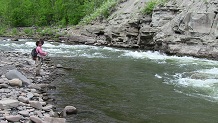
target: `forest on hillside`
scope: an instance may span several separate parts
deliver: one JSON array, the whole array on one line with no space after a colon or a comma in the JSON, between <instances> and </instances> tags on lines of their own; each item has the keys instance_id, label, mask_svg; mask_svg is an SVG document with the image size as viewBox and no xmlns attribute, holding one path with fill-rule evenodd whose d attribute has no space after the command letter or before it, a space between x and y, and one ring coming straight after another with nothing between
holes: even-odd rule
<instances>
[{"instance_id":1,"label":"forest on hillside","mask_svg":"<svg viewBox=\"0 0 218 123\"><path fill-rule=\"evenodd\" d=\"M19 27L39 26L64 25L75 25L79 23L84 17L91 14L97 10L98 8L104 4L109 1L116 1L114 0L0 0L0 26Z\"/></svg>"}]
</instances>

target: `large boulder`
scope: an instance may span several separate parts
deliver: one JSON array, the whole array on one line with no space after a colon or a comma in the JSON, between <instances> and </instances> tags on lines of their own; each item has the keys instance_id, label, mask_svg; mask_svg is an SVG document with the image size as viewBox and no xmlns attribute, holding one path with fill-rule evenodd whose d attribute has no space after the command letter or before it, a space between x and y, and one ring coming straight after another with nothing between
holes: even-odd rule
<instances>
[{"instance_id":1,"label":"large boulder","mask_svg":"<svg viewBox=\"0 0 218 123\"><path fill-rule=\"evenodd\" d=\"M30 84L30 80L29 80L21 73L15 69L13 70L11 70L5 74L5 77L10 80L15 79L20 79L23 83L25 85L29 85Z\"/></svg>"},{"instance_id":2,"label":"large boulder","mask_svg":"<svg viewBox=\"0 0 218 123\"><path fill-rule=\"evenodd\" d=\"M69 114L76 114L77 113L77 109L73 106L67 106L60 112L59 113L60 117L65 117Z\"/></svg>"},{"instance_id":3,"label":"large boulder","mask_svg":"<svg viewBox=\"0 0 218 123\"><path fill-rule=\"evenodd\" d=\"M77 113L77 109L73 106L66 106L64 109L64 110L66 113L67 114L76 114Z\"/></svg>"}]
</instances>

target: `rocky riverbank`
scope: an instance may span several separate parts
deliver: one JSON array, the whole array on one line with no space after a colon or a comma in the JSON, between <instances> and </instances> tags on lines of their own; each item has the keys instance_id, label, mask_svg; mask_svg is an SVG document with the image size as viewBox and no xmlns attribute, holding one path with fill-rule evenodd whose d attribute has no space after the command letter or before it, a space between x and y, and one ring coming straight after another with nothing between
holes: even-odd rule
<instances>
[{"instance_id":1,"label":"rocky riverbank","mask_svg":"<svg viewBox=\"0 0 218 123\"><path fill-rule=\"evenodd\" d=\"M72 43L80 43L92 45L103 45L116 47L131 48L136 48L145 50L160 51L170 55L187 56L192 56L202 58L206 58L211 59L218 60L218 30L217 25L218 15L217 17L218 9L218 1L214 0L202 0L198 1L182 0L170 0L166 1L163 5L156 6L151 14L149 15L141 13L141 9L147 5L149 1L147 0L125 0L114 8L115 11L106 19L97 19L88 25L82 26L79 30L75 31L74 29L64 29L69 31L69 37L60 37L59 40ZM77 32L81 35L77 35L73 32Z\"/></svg>"},{"instance_id":2,"label":"rocky riverbank","mask_svg":"<svg viewBox=\"0 0 218 123\"><path fill-rule=\"evenodd\" d=\"M20 38L35 38L37 39L42 36L48 41L58 41L73 44L99 45L116 47L129 48L135 48L145 50L159 51L169 55L188 56L218 60L218 27L217 21L218 19L218 2L215 0L202 0L198 1L182 0L167 0L165 3L155 7L150 15L141 12L149 2L149 0L122 0L114 9L114 11L106 18L98 18L89 24L74 27L68 26L64 28L53 27L49 29L43 28L43 36L36 32L37 27L28 27L27 29L35 33L31 35L22 35L26 27L17 29L20 33L12 38L12 40L16 41ZM44 30L51 30L47 32ZM11 30L7 32L13 31Z\"/></svg>"},{"instance_id":3,"label":"rocky riverbank","mask_svg":"<svg viewBox=\"0 0 218 123\"><path fill-rule=\"evenodd\" d=\"M45 59L45 63L42 66L41 72L41 76L35 76L35 62L31 59L30 54L23 53L17 52L6 52L0 51L0 93L1 91L0 100L0 123L16 122L27 123L65 123L66 121L65 116L68 114L76 113L77 111L75 107L71 106L66 106L62 111L56 112L54 105L47 103L53 100L45 91L50 88L56 88L52 85L52 81L58 74L57 70L58 70L57 66L61 66L52 64L50 59Z\"/></svg>"}]
</instances>

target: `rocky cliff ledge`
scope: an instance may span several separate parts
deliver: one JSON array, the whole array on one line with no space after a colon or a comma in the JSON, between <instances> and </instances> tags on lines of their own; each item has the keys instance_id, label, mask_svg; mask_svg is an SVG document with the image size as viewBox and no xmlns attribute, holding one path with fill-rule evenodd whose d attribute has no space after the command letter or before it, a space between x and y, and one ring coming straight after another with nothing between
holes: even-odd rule
<instances>
[{"instance_id":1,"label":"rocky cliff ledge","mask_svg":"<svg viewBox=\"0 0 218 123\"><path fill-rule=\"evenodd\" d=\"M74 35L67 40L79 43L89 44L96 45L106 45L118 47L133 48L138 48L148 50L154 50L163 52L172 55L182 55L199 57L213 59L218 59L218 28L217 24L218 20L217 14L218 10L218 0L171 0L163 6L159 6L154 9L152 15L147 15L141 14L140 10L144 7L148 0L126 0L121 3L115 8L116 11L110 15L110 17L106 20L99 20L91 24L81 28L79 33L83 36L78 36Z\"/></svg>"}]
</instances>

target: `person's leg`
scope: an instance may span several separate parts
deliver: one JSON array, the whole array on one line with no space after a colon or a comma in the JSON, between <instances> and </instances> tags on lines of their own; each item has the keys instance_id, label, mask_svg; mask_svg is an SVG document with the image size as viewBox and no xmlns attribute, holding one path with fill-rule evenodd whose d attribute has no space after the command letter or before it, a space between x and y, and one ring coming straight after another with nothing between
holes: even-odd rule
<instances>
[{"instance_id":1,"label":"person's leg","mask_svg":"<svg viewBox=\"0 0 218 123\"><path fill-rule=\"evenodd\" d=\"M39 76L40 75L41 63L41 59L42 58L38 57L36 59L36 76Z\"/></svg>"}]
</instances>

